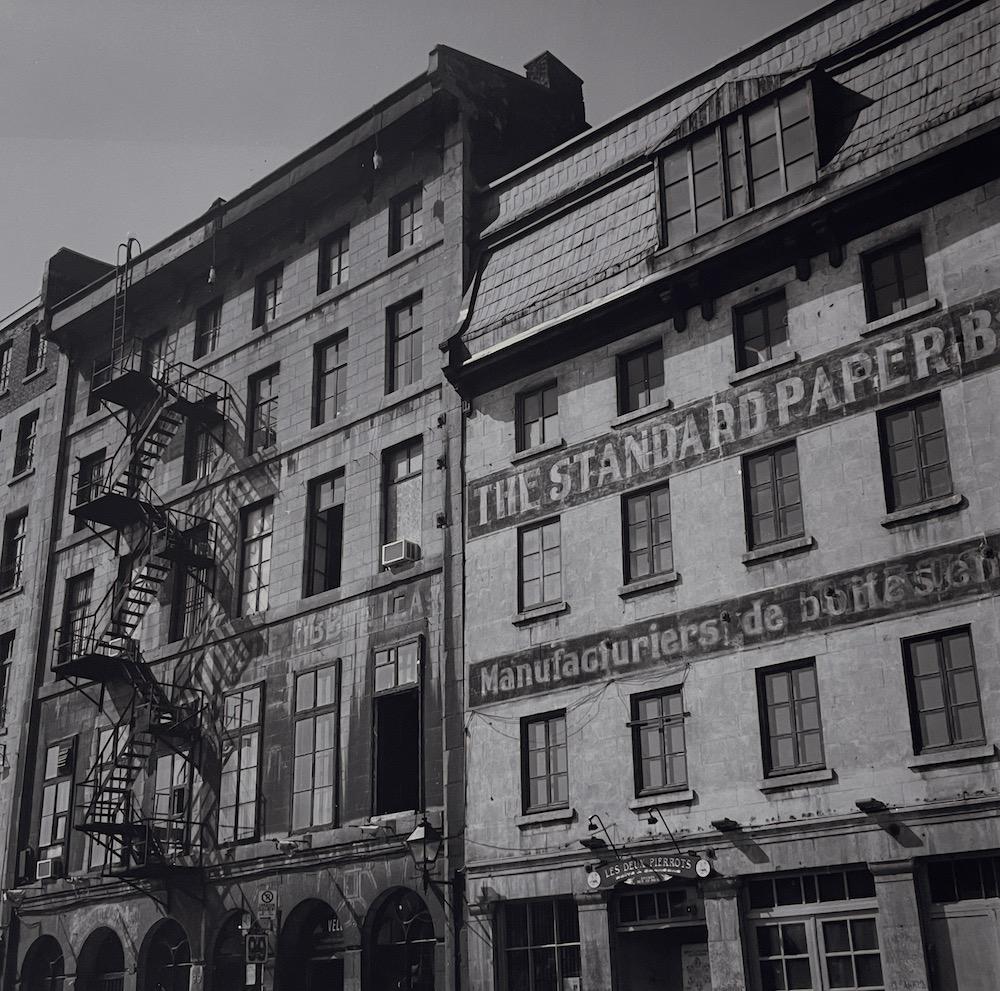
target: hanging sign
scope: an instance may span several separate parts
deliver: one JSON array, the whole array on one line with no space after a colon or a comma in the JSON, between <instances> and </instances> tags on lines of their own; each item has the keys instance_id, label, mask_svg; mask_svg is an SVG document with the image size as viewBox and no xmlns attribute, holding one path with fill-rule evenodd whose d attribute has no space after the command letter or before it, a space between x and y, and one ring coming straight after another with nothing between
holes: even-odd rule
<instances>
[{"instance_id":1,"label":"hanging sign","mask_svg":"<svg viewBox=\"0 0 1000 991\"><path fill-rule=\"evenodd\" d=\"M637 885L652 885L667 882L674 878L691 879L705 878L712 871L711 865L707 860L678 855L659 855L629 858L599 866L587 876L588 887L595 889L612 888L620 884Z\"/></svg>"}]
</instances>

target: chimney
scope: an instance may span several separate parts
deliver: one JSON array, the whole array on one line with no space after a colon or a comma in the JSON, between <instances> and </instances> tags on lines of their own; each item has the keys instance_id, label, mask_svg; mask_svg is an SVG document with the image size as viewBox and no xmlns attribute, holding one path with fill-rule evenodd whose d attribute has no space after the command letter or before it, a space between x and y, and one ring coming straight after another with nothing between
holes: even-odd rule
<instances>
[{"instance_id":1,"label":"chimney","mask_svg":"<svg viewBox=\"0 0 1000 991\"><path fill-rule=\"evenodd\" d=\"M583 122L585 118L583 95L582 91L583 81L561 61L548 50L524 64L528 80L546 88L565 101L572 114L574 121Z\"/></svg>"}]
</instances>

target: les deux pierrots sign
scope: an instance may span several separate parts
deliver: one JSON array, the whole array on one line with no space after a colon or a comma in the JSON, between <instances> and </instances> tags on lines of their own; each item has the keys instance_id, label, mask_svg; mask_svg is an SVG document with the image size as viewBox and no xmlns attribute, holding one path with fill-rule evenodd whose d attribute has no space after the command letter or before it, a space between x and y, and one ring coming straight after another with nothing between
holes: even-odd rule
<instances>
[{"instance_id":1,"label":"les deux pierrots sign","mask_svg":"<svg viewBox=\"0 0 1000 991\"><path fill-rule=\"evenodd\" d=\"M675 878L686 879L704 879L712 873L711 863L704 859L696 859L682 855L657 855L652 856L624 858L607 864L600 865L586 876L588 887L594 890L612 888L620 884L635 885L647 885L665 883Z\"/></svg>"}]
</instances>

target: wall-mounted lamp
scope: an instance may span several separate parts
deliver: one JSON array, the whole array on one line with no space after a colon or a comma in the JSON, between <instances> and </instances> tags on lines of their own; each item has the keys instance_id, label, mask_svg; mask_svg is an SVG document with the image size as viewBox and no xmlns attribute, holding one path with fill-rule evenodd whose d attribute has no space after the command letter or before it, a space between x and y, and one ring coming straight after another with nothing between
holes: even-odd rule
<instances>
[{"instance_id":1,"label":"wall-mounted lamp","mask_svg":"<svg viewBox=\"0 0 1000 991\"><path fill-rule=\"evenodd\" d=\"M868 814L874 814L886 811L888 807L885 803L880 800L873 798L859 800L855 802L856 807L863 813Z\"/></svg>"},{"instance_id":2,"label":"wall-mounted lamp","mask_svg":"<svg viewBox=\"0 0 1000 991\"><path fill-rule=\"evenodd\" d=\"M429 874L441 850L443 839L439 831L428 821L424 814L420 822L405 841L408 850L415 864L420 871L425 891L429 883Z\"/></svg>"},{"instance_id":3,"label":"wall-mounted lamp","mask_svg":"<svg viewBox=\"0 0 1000 991\"><path fill-rule=\"evenodd\" d=\"M728 817L710 821L711 826L719 832L733 832L738 831L742 828L740 823Z\"/></svg>"}]
</instances>

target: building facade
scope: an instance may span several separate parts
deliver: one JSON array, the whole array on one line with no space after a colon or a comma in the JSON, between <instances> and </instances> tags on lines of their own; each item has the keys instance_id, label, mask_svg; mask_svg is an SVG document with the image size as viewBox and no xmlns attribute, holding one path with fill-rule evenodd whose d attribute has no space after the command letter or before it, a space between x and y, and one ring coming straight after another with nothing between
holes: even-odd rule
<instances>
[{"instance_id":1,"label":"building facade","mask_svg":"<svg viewBox=\"0 0 1000 991\"><path fill-rule=\"evenodd\" d=\"M492 184L492 224L483 232L479 269L448 357L448 374L466 400L467 872L471 986L480 991L845 988L992 989L1000 972L998 766L1000 727L1000 486L1000 164L997 3L837 2Z\"/></svg>"},{"instance_id":2,"label":"building facade","mask_svg":"<svg viewBox=\"0 0 1000 991\"><path fill-rule=\"evenodd\" d=\"M473 196L489 181L585 127L580 81L548 53L528 65L529 79L439 46L426 72L255 186L210 210L156 246L122 243L114 270L46 309L48 335L71 367L60 450L46 467L56 481L39 679L23 766L5 986L27 989L443 988L458 986L463 950L463 645L460 633L462 568L459 399L443 379L439 345L454 326L470 271ZM64 270L57 255L47 277L58 283Z\"/></svg>"}]
</instances>

